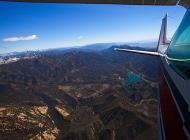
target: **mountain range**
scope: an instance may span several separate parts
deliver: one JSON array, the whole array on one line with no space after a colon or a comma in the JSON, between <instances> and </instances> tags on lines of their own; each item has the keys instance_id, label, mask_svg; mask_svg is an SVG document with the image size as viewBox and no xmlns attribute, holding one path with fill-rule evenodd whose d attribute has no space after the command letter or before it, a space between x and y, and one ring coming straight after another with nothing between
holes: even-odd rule
<instances>
[{"instance_id":1,"label":"mountain range","mask_svg":"<svg viewBox=\"0 0 190 140\"><path fill-rule=\"evenodd\" d=\"M128 139L133 140L145 140L149 139L153 140L157 139L157 119L158 98L157 87L159 64L157 57L135 54L131 54L127 52L121 52L112 50L116 47L130 48L131 46L125 45L113 46L113 43L110 47L106 46L97 51L96 46L90 47L94 48L89 51L88 47L75 50L70 50L54 49L43 51L34 51L11 54L12 56L20 58L16 61L0 65L0 139L6 140L13 139L17 140L24 139L31 139L40 140L42 139L61 140L124 140ZM128 86L124 83L131 72L137 75L142 79L138 82ZM142 49L139 46L135 49Z\"/></svg>"},{"instance_id":2,"label":"mountain range","mask_svg":"<svg viewBox=\"0 0 190 140\"><path fill-rule=\"evenodd\" d=\"M70 47L58 48L42 50L30 51L14 52L7 53L3 54L0 54L0 58L1 57L11 56L28 54L40 53L47 52L52 51L50 52L57 51L62 51L67 52L75 50L84 51L100 51L105 50L113 46L118 46L116 47L121 46L121 47L124 46L133 47L134 50L134 48L143 49L149 49L154 50L155 47L156 49L157 42L153 41L149 42L145 42L129 43L98 43L92 44L81 46Z\"/></svg>"}]
</instances>

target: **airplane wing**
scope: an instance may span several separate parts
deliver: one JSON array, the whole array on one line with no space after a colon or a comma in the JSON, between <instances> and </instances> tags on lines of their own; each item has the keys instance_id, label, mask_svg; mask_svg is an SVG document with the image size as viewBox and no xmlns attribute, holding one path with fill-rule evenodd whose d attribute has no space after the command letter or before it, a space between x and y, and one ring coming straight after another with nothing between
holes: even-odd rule
<instances>
[{"instance_id":1,"label":"airplane wing","mask_svg":"<svg viewBox=\"0 0 190 140\"><path fill-rule=\"evenodd\" d=\"M162 23L159 37L157 48L155 52L148 51L136 50L124 48L114 48L114 50L119 51L125 51L133 53L136 53L148 55L160 56L164 56L164 55L166 51L168 46L167 39L166 34L167 36L167 13L166 16L162 19Z\"/></svg>"},{"instance_id":2,"label":"airplane wing","mask_svg":"<svg viewBox=\"0 0 190 140\"><path fill-rule=\"evenodd\" d=\"M136 5L174 5L178 4L179 0L2 0L0 1L5 1L22 2L38 2L45 3L43 2L54 3L80 3L97 4L119 4ZM185 1L187 0L182 0Z\"/></svg>"},{"instance_id":3,"label":"airplane wing","mask_svg":"<svg viewBox=\"0 0 190 140\"><path fill-rule=\"evenodd\" d=\"M144 54L149 55L157 56L161 56L162 54L158 52L156 52L145 51L137 50L125 49L119 48L114 48L114 50L119 51L124 51L134 53Z\"/></svg>"}]
</instances>

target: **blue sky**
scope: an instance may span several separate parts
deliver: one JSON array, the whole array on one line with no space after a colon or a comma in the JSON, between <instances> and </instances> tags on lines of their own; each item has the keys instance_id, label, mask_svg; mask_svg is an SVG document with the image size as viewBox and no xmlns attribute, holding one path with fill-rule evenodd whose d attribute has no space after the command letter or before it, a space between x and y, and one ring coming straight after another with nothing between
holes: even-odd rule
<instances>
[{"instance_id":1,"label":"blue sky","mask_svg":"<svg viewBox=\"0 0 190 140\"><path fill-rule=\"evenodd\" d=\"M157 40L159 33L162 18L167 12L171 18L169 18L168 36L170 39L178 26L186 10L183 7L177 6L170 7L166 6L138 6L116 5L100 5L78 4L44 4L26 3L22 3L0 2L0 53L4 53L8 52L30 50L65 47L77 46L94 43L119 42L132 42Z\"/></svg>"}]
</instances>

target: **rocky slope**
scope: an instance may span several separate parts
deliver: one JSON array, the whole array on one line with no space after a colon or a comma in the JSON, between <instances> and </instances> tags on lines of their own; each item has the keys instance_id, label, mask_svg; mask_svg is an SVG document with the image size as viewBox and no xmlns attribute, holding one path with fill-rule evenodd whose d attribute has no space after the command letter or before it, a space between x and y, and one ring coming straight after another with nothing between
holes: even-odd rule
<instances>
[{"instance_id":1,"label":"rocky slope","mask_svg":"<svg viewBox=\"0 0 190 140\"><path fill-rule=\"evenodd\" d=\"M69 139L82 140L86 139L91 140L123 140L129 139L133 140L152 139L157 139L157 90L156 86L157 78L158 61L156 58L148 56L133 55L121 52L115 52L110 50L99 52L77 52L75 51L63 54L41 56L33 59L25 59L12 63L0 65L0 125L0 139ZM123 78L131 71L142 74L146 80L141 80L141 82L128 86L123 85Z\"/></svg>"}]
</instances>

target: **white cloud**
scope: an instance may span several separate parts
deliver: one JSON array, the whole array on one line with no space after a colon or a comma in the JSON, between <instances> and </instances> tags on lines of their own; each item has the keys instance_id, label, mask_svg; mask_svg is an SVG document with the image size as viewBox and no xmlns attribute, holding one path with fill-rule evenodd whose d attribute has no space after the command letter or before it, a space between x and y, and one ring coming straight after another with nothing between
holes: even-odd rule
<instances>
[{"instance_id":1,"label":"white cloud","mask_svg":"<svg viewBox=\"0 0 190 140\"><path fill-rule=\"evenodd\" d=\"M21 41L25 41L38 39L38 36L36 35L32 35L28 36L24 36L16 37L4 38L3 41L8 42L12 42Z\"/></svg>"},{"instance_id":2,"label":"white cloud","mask_svg":"<svg viewBox=\"0 0 190 140\"><path fill-rule=\"evenodd\" d=\"M6 49L10 47L7 46L0 46L0 49Z\"/></svg>"},{"instance_id":3,"label":"white cloud","mask_svg":"<svg viewBox=\"0 0 190 140\"><path fill-rule=\"evenodd\" d=\"M80 39L78 40L85 38L82 36L78 36L77 39Z\"/></svg>"}]
</instances>

